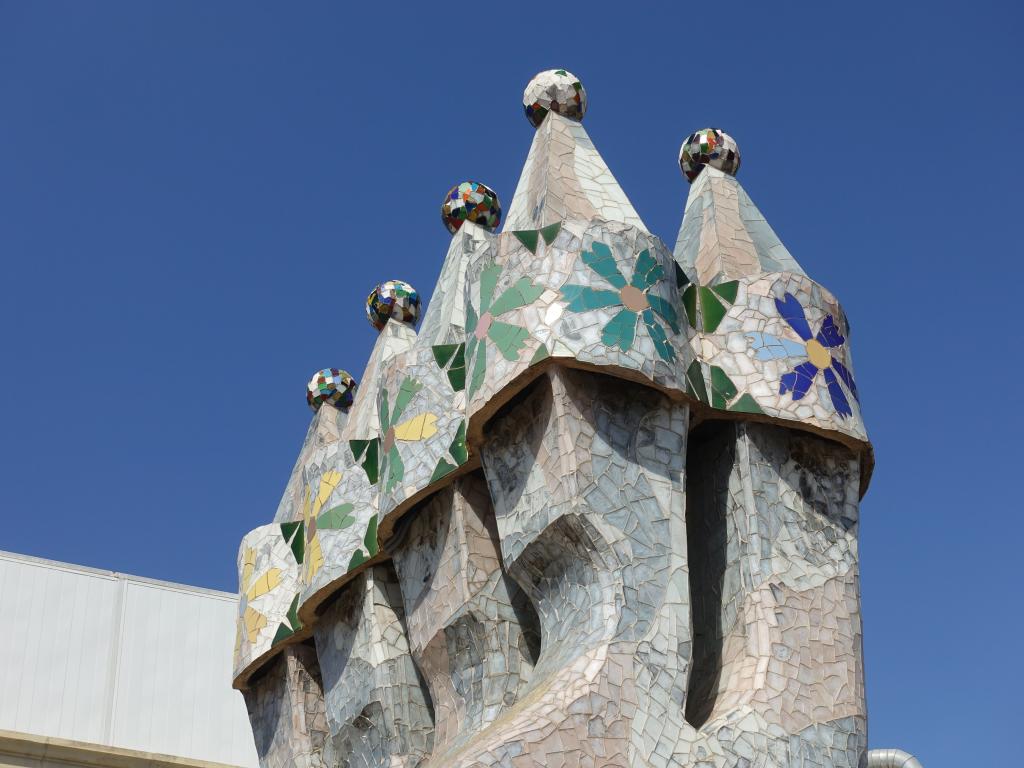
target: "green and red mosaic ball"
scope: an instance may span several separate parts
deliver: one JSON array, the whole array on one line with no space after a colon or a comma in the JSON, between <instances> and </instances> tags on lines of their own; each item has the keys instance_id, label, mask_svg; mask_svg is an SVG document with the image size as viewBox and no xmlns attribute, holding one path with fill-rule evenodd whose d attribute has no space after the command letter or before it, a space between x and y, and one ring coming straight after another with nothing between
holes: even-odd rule
<instances>
[{"instance_id":1,"label":"green and red mosaic ball","mask_svg":"<svg viewBox=\"0 0 1024 768\"><path fill-rule=\"evenodd\" d=\"M447 194L442 207L442 221L448 230L454 235L465 221L469 221L493 232L500 224L502 212L497 194L483 183L467 181L454 186Z\"/></svg>"},{"instance_id":2,"label":"green and red mosaic ball","mask_svg":"<svg viewBox=\"0 0 1024 768\"><path fill-rule=\"evenodd\" d=\"M346 410L352 405L356 388L356 382L350 374L341 369L327 368L319 371L313 375L308 384L306 396L308 405L316 413L325 403L342 410Z\"/></svg>"},{"instance_id":3,"label":"green and red mosaic ball","mask_svg":"<svg viewBox=\"0 0 1024 768\"><path fill-rule=\"evenodd\" d=\"M378 331L383 330L388 321L393 319L413 325L418 321L420 312L420 298L418 292L408 283L398 280L388 280L377 285L369 295L366 304L366 312L368 320Z\"/></svg>"},{"instance_id":4,"label":"green and red mosaic ball","mask_svg":"<svg viewBox=\"0 0 1024 768\"><path fill-rule=\"evenodd\" d=\"M697 177L706 165L731 175L735 176L740 166L740 154L736 141L722 130L715 128L706 128L690 135L683 143L680 150L679 161L680 167L688 181L692 183Z\"/></svg>"},{"instance_id":5,"label":"green and red mosaic ball","mask_svg":"<svg viewBox=\"0 0 1024 768\"><path fill-rule=\"evenodd\" d=\"M534 127L539 127L548 113L553 112L577 121L582 120L587 108L587 94L581 82L576 76L564 69L541 71L528 83L523 96L523 103L526 116Z\"/></svg>"}]
</instances>

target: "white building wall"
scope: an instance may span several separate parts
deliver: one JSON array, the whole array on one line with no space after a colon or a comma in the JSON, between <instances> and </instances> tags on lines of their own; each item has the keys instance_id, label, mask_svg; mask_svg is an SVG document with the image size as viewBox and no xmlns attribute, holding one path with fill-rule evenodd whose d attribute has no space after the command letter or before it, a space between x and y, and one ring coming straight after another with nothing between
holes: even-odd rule
<instances>
[{"instance_id":1,"label":"white building wall","mask_svg":"<svg viewBox=\"0 0 1024 768\"><path fill-rule=\"evenodd\" d=\"M234 595L0 552L0 729L251 768L259 764L242 696L230 687L236 604Z\"/></svg>"}]
</instances>

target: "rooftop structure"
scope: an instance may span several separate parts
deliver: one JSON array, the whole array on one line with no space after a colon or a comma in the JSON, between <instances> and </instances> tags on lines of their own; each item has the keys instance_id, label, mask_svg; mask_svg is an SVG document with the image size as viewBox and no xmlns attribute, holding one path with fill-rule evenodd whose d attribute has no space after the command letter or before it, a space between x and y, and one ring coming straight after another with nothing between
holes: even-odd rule
<instances>
[{"instance_id":1,"label":"rooftop structure","mask_svg":"<svg viewBox=\"0 0 1024 768\"><path fill-rule=\"evenodd\" d=\"M739 182L739 144L718 127L686 134L678 161L689 186L680 232L672 250L647 228L583 128L588 94L573 73L552 69L528 83L522 105L535 134L517 187L506 209L494 191L474 180L455 185L442 201L442 221L453 236L419 332L416 290L393 280L372 292L367 313L380 335L351 403L327 397L314 418L273 522L247 533L239 552L240 598L234 684L245 693L263 768L358 766L824 766L899 765L905 752L868 752L856 549L859 510L873 464L852 360L849 323L837 299L799 266Z\"/></svg>"}]
</instances>

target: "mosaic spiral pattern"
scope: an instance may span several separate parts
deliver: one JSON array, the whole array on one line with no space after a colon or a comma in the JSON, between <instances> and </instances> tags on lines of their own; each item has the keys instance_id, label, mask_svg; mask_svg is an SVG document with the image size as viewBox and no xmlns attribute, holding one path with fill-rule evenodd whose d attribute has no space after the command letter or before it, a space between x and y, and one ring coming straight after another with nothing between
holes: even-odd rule
<instances>
[{"instance_id":1,"label":"mosaic spiral pattern","mask_svg":"<svg viewBox=\"0 0 1024 768\"><path fill-rule=\"evenodd\" d=\"M581 82L576 76L564 69L542 71L528 83L523 96L523 103L527 119L536 127L540 126L548 112L554 112L571 119L582 120L587 108L587 94Z\"/></svg>"},{"instance_id":2,"label":"mosaic spiral pattern","mask_svg":"<svg viewBox=\"0 0 1024 768\"><path fill-rule=\"evenodd\" d=\"M442 206L442 221L451 234L455 234L466 220L481 226L490 231L496 230L500 224L502 212L497 194L483 183L467 181L454 186L448 193Z\"/></svg>"},{"instance_id":3,"label":"mosaic spiral pattern","mask_svg":"<svg viewBox=\"0 0 1024 768\"><path fill-rule=\"evenodd\" d=\"M420 298L418 292L409 284L399 280L389 280L380 284L369 294L366 304L366 312L369 322L379 331L383 329L389 320L393 318L403 322L415 325L419 318L420 312Z\"/></svg>"},{"instance_id":4,"label":"mosaic spiral pattern","mask_svg":"<svg viewBox=\"0 0 1024 768\"><path fill-rule=\"evenodd\" d=\"M735 176L739 169L741 160L738 145L732 137L719 129L707 128L691 134L681 146L679 159L680 167L688 181L692 182L700 173L704 166L708 165L731 175Z\"/></svg>"},{"instance_id":5,"label":"mosaic spiral pattern","mask_svg":"<svg viewBox=\"0 0 1024 768\"><path fill-rule=\"evenodd\" d=\"M356 387L356 382L350 374L342 369L326 368L315 373L311 378L307 386L306 399L311 409L316 412L326 403L340 409L347 409L352 405Z\"/></svg>"}]
</instances>

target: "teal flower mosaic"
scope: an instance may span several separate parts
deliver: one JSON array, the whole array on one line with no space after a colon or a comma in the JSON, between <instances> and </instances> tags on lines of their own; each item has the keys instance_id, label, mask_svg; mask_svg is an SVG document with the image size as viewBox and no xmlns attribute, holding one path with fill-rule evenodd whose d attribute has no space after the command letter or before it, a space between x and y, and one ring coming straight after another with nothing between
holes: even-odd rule
<instances>
[{"instance_id":1,"label":"teal flower mosaic","mask_svg":"<svg viewBox=\"0 0 1024 768\"><path fill-rule=\"evenodd\" d=\"M611 285L613 289L600 289L585 285L567 284L562 286L562 293L570 311L583 312L622 305L621 310L607 322L602 331L602 342L609 347L616 346L625 352L631 349L635 338L637 321L640 317L660 357L667 361L674 361L677 355L668 340L663 323L675 333L679 332L678 315L670 302L651 291L665 276L663 268L650 253L649 249L644 249L637 255L629 282L620 272L611 249L608 245L596 241L591 245L592 251L583 251L582 258L586 265Z\"/></svg>"},{"instance_id":2,"label":"teal flower mosaic","mask_svg":"<svg viewBox=\"0 0 1024 768\"><path fill-rule=\"evenodd\" d=\"M471 361L472 370L467 394L472 397L482 384L486 370L488 339L507 361L516 361L530 336L527 329L497 320L498 316L533 303L540 297L545 289L535 285L526 277L521 278L494 300L494 294L501 271L501 266L491 265L482 271L480 278L479 312L470 303L467 307L466 328L466 359Z\"/></svg>"}]
</instances>

